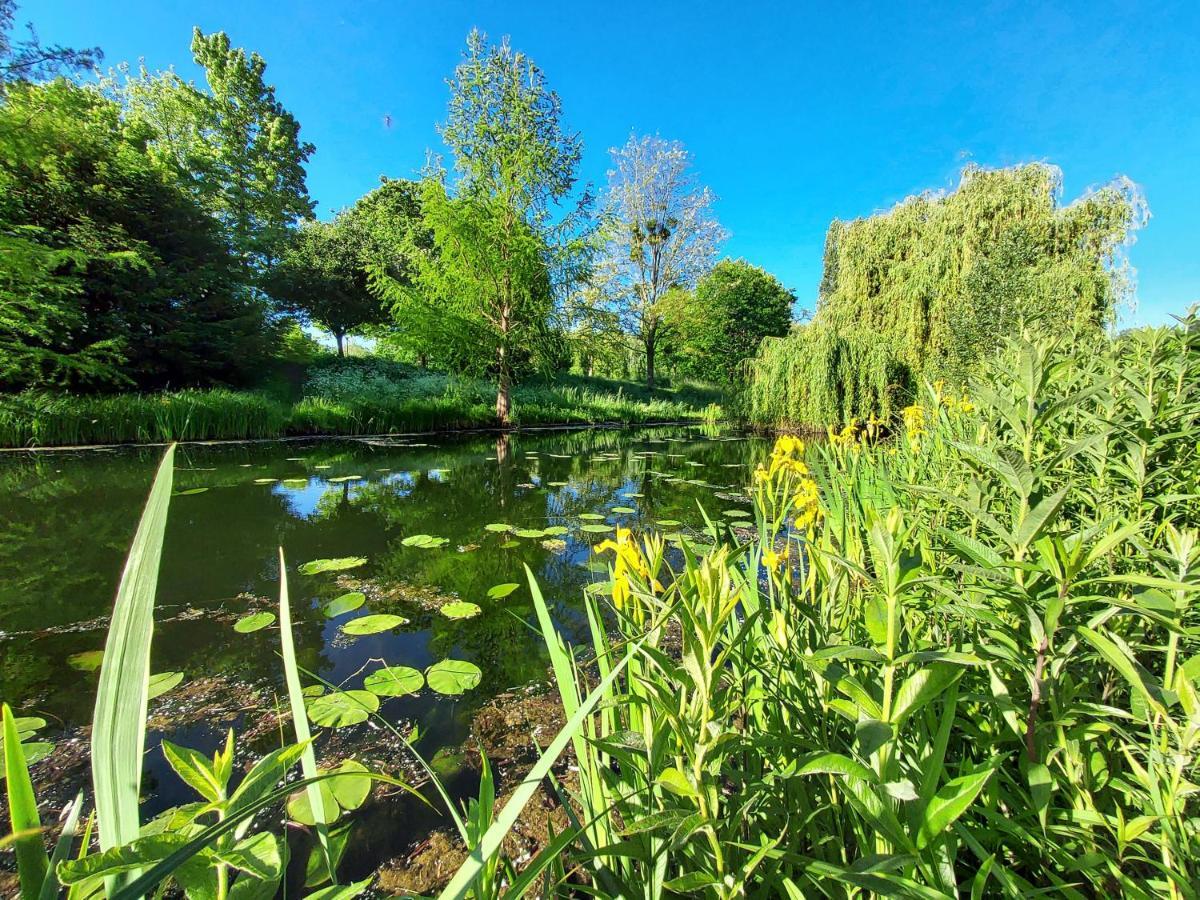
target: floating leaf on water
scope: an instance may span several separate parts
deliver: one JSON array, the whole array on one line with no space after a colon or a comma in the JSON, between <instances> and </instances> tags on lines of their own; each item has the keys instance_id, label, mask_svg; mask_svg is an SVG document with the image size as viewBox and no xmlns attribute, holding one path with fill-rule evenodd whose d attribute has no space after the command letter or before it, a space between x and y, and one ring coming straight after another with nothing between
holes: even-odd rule
<instances>
[{"instance_id":1,"label":"floating leaf on water","mask_svg":"<svg viewBox=\"0 0 1200 900\"><path fill-rule=\"evenodd\" d=\"M240 633L251 633L263 629L275 622L276 616L272 613L264 611L250 614L239 619L234 625L234 630Z\"/></svg>"},{"instance_id":2,"label":"floating leaf on water","mask_svg":"<svg viewBox=\"0 0 1200 900\"><path fill-rule=\"evenodd\" d=\"M749 518L752 514L747 511L739 509L730 509L723 512L726 517L733 518Z\"/></svg>"},{"instance_id":3,"label":"floating leaf on water","mask_svg":"<svg viewBox=\"0 0 1200 900\"><path fill-rule=\"evenodd\" d=\"M314 698L322 696L325 693L326 689L324 685L320 683L304 687L301 692L303 697L308 698Z\"/></svg>"},{"instance_id":4,"label":"floating leaf on water","mask_svg":"<svg viewBox=\"0 0 1200 900\"><path fill-rule=\"evenodd\" d=\"M340 476L327 479L328 483L336 483L347 482L357 480L363 480L365 476L359 475L349 475L345 476Z\"/></svg>"},{"instance_id":5,"label":"floating leaf on water","mask_svg":"<svg viewBox=\"0 0 1200 900\"><path fill-rule=\"evenodd\" d=\"M324 608L324 614L330 619L354 610L362 606L366 598L363 592L350 592L341 595L328 603Z\"/></svg>"},{"instance_id":6,"label":"floating leaf on water","mask_svg":"<svg viewBox=\"0 0 1200 900\"><path fill-rule=\"evenodd\" d=\"M641 498L645 495L640 492L625 492L620 495L630 499L637 498Z\"/></svg>"},{"instance_id":7,"label":"floating leaf on water","mask_svg":"<svg viewBox=\"0 0 1200 900\"><path fill-rule=\"evenodd\" d=\"M570 454L565 454L549 453L548 456L554 458L565 459L569 459L573 458Z\"/></svg>"},{"instance_id":8,"label":"floating leaf on water","mask_svg":"<svg viewBox=\"0 0 1200 900\"><path fill-rule=\"evenodd\" d=\"M320 792L323 814L322 821L318 823L311 806L310 796L307 788L289 795L286 805L288 817L298 823L312 827L318 824L329 825L334 823L340 814L336 800L330 787L330 781L319 782L316 786Z\"/></svg>"},{"instance_id":9,"label":"floating leaf on water","mask_svg":"<svg viewBox=\"0 0 1200 900\"><path fill-rule=\"evenodd\" d=\"M175 492L173 496L186 496L204 493L210 489L207 487L196 487Z\"/></svg>"},{"instance_id":10,"label":"floating leaf on water","mask_svg":"<svg viewBox=\"0 0 1200 900\"><path fill-rule=\"evenodd\" d=\"M606 515L595 513L581 513L578 517L579 519L587 521L601 521L605 519Z\"/></svg>"},{"instance_id":11,"label":"floating leaf on water","mask_svg":"<svg viewBox=\"0 0 1200 900\"><path fill-rule=\"evenodd\" d=\"M446 659L435 664L426 670L426 680L430 688L436 692L446 695L458 695L477 686L481 680L482 674L480 669L470 662L452 659Z\"/></svg>"},{"instance_id":12,"label":"floating leaf on water","mask_svg":"<svg viewBox=\"0 0 1200 900\"><path fill-rule=\"evenodd\" d=\"M402 546L426 549L436 549L444 546L449 543L449 539L425 534L416 534L404 538L401 542Z\"/></svg>"},{"instance_id":13,"label":"floating leaf on water","mask_svg":"<svg viewBox=\"0 0 1200 900\"><path fill-rule=\"evenodd\" d=\"M410 621L402 616L391 614L372 614L357 618L343 624L340 629L346 634L360 636L375 634L395 628L408 623Z\"/></svg>"},{"instance_id":14,"label":"floating leaf on water","mask_svg":"<svg viewBox=\"0 0 1200 900\"><path fill-rule=\"evenodd\" d=\"M519 528L514 531L515 537L530 539L539 539L546 536L546 531L539 529L533 529Z\"/></svg>"},{"instance_id":15,"label":"floating leaf on water","mask_svg":"<svg viewBox=\"0 0 1200 900\"><path fill-rule=\"evenodd\" d=\"M314 465L313 468L317 470L323 470L331 468L331 465L327 464L321 465Z\"/></svg>"},{"instance_id":16,"label":"floating leaf on water","mask_svg":"<svg viewBox=\"0 0 1200 900\"><path fill-rule=\"evenodd\" d=\"M673 519L662 519L656 521L656 525L663 527L677 527L681 525L681 521Z\"/></svg>"},{"instance_id":17,"label":"floating leaf on water","mask_svg":"<svg viewBox=\"0 0 1200 900\"><path fill-rule=\"evenodd\" d=\"M365 557L345 557L343 558L319 559L310 561L300 566L298 571L302 574L309 575L342 570L358 567L368 562Z\"/></svg>"},{"instance_id":18,"label":"floating leaf on water","mask_svg":"<svg viewBox=\"0 0 1200 900\"><path fill-rule=\"evenodd\" d=\"M548 536L557 536L567 534L569 530L566 526L556 525L554 526L549 526L544 529L544 534Z\"/></svg>"},{"instance_id":19,"label":"floating leaf on water","mask_svg":"<svg viewBox=\"0 0 1200 900\"><path fill-rule=\"evenodd\" d=\"M72 654L67 657L67 661L72 667L81 671L89 672L96 671L101 666L103 659L103 650L90 650Z\"/></svg>"},{"instance_id":20,"label":"floating leaf on water","mask_svg":"<svg viewBox=\"0 0 1200 900\"><path fill-rule=\"evenodd\" d=\"M182 672L164 672L151 675L148 684L148 699L153 699L166 693L178 686L182 681L184 676Z\"/></svg>"},{"instance_id":21,"label":"floating leaf on water","mask_svg":"<svg viewBox=\"0 0 1200 900\"><path fill-rule=\"evenodd\" d=\"M369 776L369 770L361 763L352 759L347 759L337 768L338 775L327 780L339 807L344 810L354 810L361 806L370 794L372 780Z\"/></svg>"},{"instance_id":22,"label":"floating leaf on water","mask_svg":"<svg viewBox=\"0 0 1200 900\"><path fill-rule=\"evenodd\" d=\"M611 508L611 513L624 514L634 514L638 511L634 508L625 506L615 506Z\"/></svg>"},{"instance_id":23,"label":"floating leaf on water","mask_svg":"<svg viewBox=\"0 0 1200 900\"><path fill-rule=\"evenodd\" d=\"M550 481L545 484L552 487L566 487L568 484L568 482L560 481Z\"/></svg>"},{"instance_id":24,"label":"floating leaf on water","mask_svg":"<svg viewBox=\"0 0 1200 900\"><path fill-rule=\"evenodd\" d=\"M386 666L365 677L363 688L379 696L397 697L415 693L423 687L425 682L424 676L419 670L405 666Z\"/></svg>"},{"instance_id":25,"label":"floating leaf on water","mask_svg":"<svg viewBox=\"0 0 1200 900\"><path fill-rule=\"evenodd\" d=\"M580 531L588 533L606 533L612 531L614 526L607 524L590 523L582 525Z\"/></svg>"},{"instance_id":26,"label":"floating leaf on water","mask_svg":"<svg viewBox=\"0 0 1200 900\"><path fill-rule=\"evenodd\" d=\"M290 458L286 458L286 461L305 461L306 457L292 457Z\"/></svg>"},{"instance_id":27,"label":"floating leaf on water","mask_svg":"<svg viewBox=\"0 0 1200 900\"><path fill-rule=\"evenodd\" d=\"M506 523L489 523L484 526L485 530L496 533L507 533L514 530L514 526Z\"/></svg>"},{"instance_id":28,"label":"floating leaf on water","mask_svg":"<svg viewBox=\"0 0 1200 900\"><path fill-rule=\"evenodd\" d=\"M308 714L312 722L320 726L335 728L358 724L368 719L370 714L378 710L380 701L375 694L365 690L348 690L331 692L315 699L308 706Z\"/></svg>"},{"instance_id":29,"label":"floating leaf on water","mask_svg":"<svg viewBox=\"0 0 1200 900\"><path fill-rule=\"evenodd\" d=\"M276 482L280 479L274 478L256 478L253 483L258 484L271 484Z\"/></svg>"},{"instance_id":30,"label":"floating leaf on water","mask_svg":"<svg viewBox=\"0 0 1200 900\"><path fill-rule=\"evenodd\" d=\"M503 599L511 594L521 586L517 583L502 583L494 586L487 591L487 596L492 599Z\"/></svg>"},{"instance_id":31,"label":"floating leaf on water","mask_svg":"<svg viewBox=\"0 0 1200 900\"><path fill-rule=\"evenodd\" d=\"M520 545L520 542L516 540L507 540L498 545L504 549L509 549L521 546Z\"/></svg>"},{"instance_id":32,"label":"floating leaf on water","mask_svg":"<svg viewBox=\"0 0 1200 900\"><path fill-rule=\"evenodd\" d=\"M444 605L440 610L441 614L450 619L462 619L471 618L477 615L481 612L481 608L477 604L467 601L457 601Z\"/></svg>"},{"instance_id":33,"label":"floating leaf on water","mask_svg":"<svg viewBox=\"0 0 1200 900\"><path fill-rule=\"evenodd\" d=\"M707 464L691 460L688 460L685 464L689 466L696 467L702 467Z\"/></svg>"},{"instance_id":34,"label":"floating leaf on water","mask_svg":"<svg viewBox=\"0 0 1200 900\"><path fill-rule=\"evenodd\" d=\"M309 480L305 478L286 478L288 479L283 479L282 484L289 486L307 486Z\"/></svg>"}]
</instances>

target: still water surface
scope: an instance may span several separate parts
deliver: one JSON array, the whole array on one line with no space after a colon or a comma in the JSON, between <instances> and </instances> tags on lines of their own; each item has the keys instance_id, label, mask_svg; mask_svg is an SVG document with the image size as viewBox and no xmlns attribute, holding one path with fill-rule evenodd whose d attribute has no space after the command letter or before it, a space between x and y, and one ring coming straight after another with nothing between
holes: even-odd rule
<instances>
[{"instance_id":1,"label":"still water surface","mask_svg":"<svg viewBox=\"0 0 1200 900\"><path fill-rule=\"evenodd\" d=\"M263 709L228 709L232 697L284 699L277 626L242 635L232 625L248 612L274 609L278 594L278 546L286 551L300 665L326 680L353 689L383 662L421 669L446 658L470 661L482 670L480 685L456 698L430 691L384 701L380 713L390 721L420 726L419 748L431 757L468 739L474 712L499 693L545 677L547 658L537 633L523 567L532 569L568 640L584 639L581 591L607 575L594 551L601 524L693 534L704 528L700 506L714 517L749 506L743 494L751 467L768 452L761 440L712 430L676 428L529 432L513 435L440 436L379 441L331 440L180 447L159 583L152 670L184 672L185 685L151 703L152 726L147 738L145 816L193 798L161 759L161 737L211 752L229 725L248 730ZM162 448L0 455L0 698L51 721L44 738L67 742L89 723L98 675L87 668L88 653L102 648L115 587ZM437 818L414 811L401 821L366 810L375 837L353 868L369 868L415 839ZM402 614L410 623L379 634L351 637L340 629L347 621L372 613ZM305 576L296 570L309 559L365 556L366 564L347 571ZM363 590L369 598L361 608L330 618L322 606L348 590ZM450 597L481 606L473 619L449 619L436 609ZM524 538L486 530L490 522L534 530L564 526L567 533ZM56 762L53 755L41 764L59 780L81 779L87 772ZM436 549L403 545L403 539L420 533L448 540ZM514 581L522 586L504 599L488 599L489 588ZM212 714L194 714L212 684ZM172 716L173 708L191 704L191 715ZM376 730L369 725L355 726L367 740ZM258 735L259 753L273 737ZM353 728L337 739L354 742Z\"/></svg>"}]
</instances>

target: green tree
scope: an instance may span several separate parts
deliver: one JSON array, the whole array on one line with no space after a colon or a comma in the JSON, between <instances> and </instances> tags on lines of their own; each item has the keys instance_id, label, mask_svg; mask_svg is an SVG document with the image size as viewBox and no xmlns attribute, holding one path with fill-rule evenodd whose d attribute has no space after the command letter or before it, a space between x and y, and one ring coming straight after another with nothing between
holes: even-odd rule
<instances>
[{"instance_id":1,"label":"green tree","mask_svg":"<svg viewBox=\"0 0 1200 900\"><path fill-rule=\"evenodd\" d=\"M345 356L344 341L347 334L360 331L366 326L382 323L386 317L379 300L369 287L367 261L371 249L368 231L344 212L331 222L304 221L292 234L278 261L265 279L266 290L281 307L326 330L334 336L339 356Z\"/></svg>"},{"instance_id":2,"label":"green tree","mask_svg":"<svg viewBox=\"0 0 1200 900\"><path fill-rule=\"evenodd\" d=\"M786 336L791 325L795 296L768 272L743 260L723 260L699 281L694 292L677 289L669 292L662 302L663 321L669 332L668 346L678 371L695 378L731 384L737 380L743 361L755 355L764 336Z\"/></svg>"},{"instance_id":3,"label":"green tree","mask_svg":"<svg viewBox=\"0 0 1200 900\"><path fill-rule=\"evenodd\" d=\"M271 335L258 304L235 290L233 263L214 222L146 150L153 135L145 126L123 122L119 106L96 91L60 79L43 85L11 84L0 110L0 249L4 255L0 284L0 379L6 387L132 383L143 388L234 380L253 369Z\"/></svg>"},{"instance_id":4,"label":"green tree","mask_svg":"<svg viewBox=\"0 0 1200 900\"><path fill-rule=\"evenodd\" d=\"M221 223L231 247L247 269L244 278L248 283L277 256L296 222L312 217L314 206L307 192L305 164L316 148L301 139L299 122L276 98L275 89L264 81L266 62L257 54L233 47L223 31L206 35L196 28L190 45L195 63L204 69L207 91L171 72L152 74L144 71L120 84L110 81L129 109L132 118L151 124L155 136L151 144L154 153L170 163L196 200Z\"/></svg>"},{"instance_id":5,"label":"green tree","mask_svg":"<svg viewBox=\"0 0 1200 900\"><path fill-rule=\"evenodd\" d=\"M585 240L579 228L588 200L586 194L573 211L555 220L556 211L572 191L582 150L580 137L563 129L560 100L532 60L503 43L490 47L483 33L471 31L464 56L451 81L451 100L441 138L453 153L456 177L451 185L437 175L427 179L420 199L433 240L433 250L415 255L419 271L411 288L385 276L378 285L392 304L400 327L419 331L431 344L458 346L466 362L495 374L497 381L496 416L500 423L510 423L513 374L523 355L549 333L556 294L578 278Z\"/></svg>"}]
</instances>

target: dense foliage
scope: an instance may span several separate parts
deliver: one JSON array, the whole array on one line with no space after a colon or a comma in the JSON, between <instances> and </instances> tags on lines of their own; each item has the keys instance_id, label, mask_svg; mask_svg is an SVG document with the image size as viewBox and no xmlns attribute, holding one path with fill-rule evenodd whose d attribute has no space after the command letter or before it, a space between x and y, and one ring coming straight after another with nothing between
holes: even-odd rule
<instances>
[{"instance_id":1,"label":"dense foliage","mask_svg":"<svg viewBox=\"0 0 1200 900\"><path fill-rule=\"evenodd\" d=\"M828 232L820 296L814 321L783 342L765 341L745 402L748 416L757 423L808 426L875 412L886 416L912 397L921 379L945 378L960 385L1004 338L1025 323L1044 320L1046 326L1064 331L1109 325L1130 287L1120 251L1145 212L1131 183L1120 180L1069 205L1060 207L1061 173L1049 166L1033 164L1000 170L967 167L955 192L911 197L887 213L847 223L835 221Z\"/></svg>"},{"instance_id":2,"label":"dense foliage","mask_svg":"<svg viewBox=\"0 0 1200 900\"><path fill-rule=\"evenodd\" d=\"M694 292L678 289L668 292L661 302L663 323L668 331L667 349L679 372L693 378L731 385L740 379L744 361L755 355L764 337L781 337L789 333L795 296L768 272L743 260L723 260L699 281Z\"/></svg>"},{"instance_id":3,"label":"dense foliage","mask_svg":"<svg viewBox=\"0 0 1200 900\"><path fill-rule=\"evenodd\" d=\"M258 302L238 289L236 273L217 224L194 202L170 171L146 151L153 132L124 120L120 107L93 89L60 80L41 85L11 84L0 108L0 242L5 254L0 275L0 385L135 385L147 388L240 380L272 336Z\"/></svg>"}]
</instances>

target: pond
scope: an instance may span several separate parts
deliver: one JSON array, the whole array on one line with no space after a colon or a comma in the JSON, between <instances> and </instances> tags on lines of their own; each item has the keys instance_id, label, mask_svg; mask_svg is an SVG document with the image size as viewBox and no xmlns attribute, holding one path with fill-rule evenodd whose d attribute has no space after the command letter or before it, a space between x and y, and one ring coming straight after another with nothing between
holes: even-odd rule
<instances>
[{"instance_id":1,"label":"pond","mask_svg":"<svg viewBox=\"0 0 1200 900\"><path fill-rule=\"evenodd\" d=\"M546 678L547 658L536 625L523 567L531 568L567 640L584 640L583 589L607 578L607 564L593 549L616 525L695 535L704 528L701 506L711 516L743 517L751 511L744 492L752 466L768 452L758 438L696 427L623 430L571 430L410 438L180 446L159 582L152 672L182 671L184 682L151 703L143 817L195 798L162 759L161 738L211 753L231 726L239 733L239 762L278 745L281 726L273 712L286 706L276 624L244 633L250 614L278 612L278 547L286 551L298 659L311 686L322 680L353 689L384 664L423 670L444 660L462 660L478 668L478 684L452 696L424 687L412 695L384 698L379 713L406 733L416 726L418 750L437 761L456 794L470 793L477 782L463 748L479 710L497 697ZM0 697L50 722L39 738L55 742L55 752L34 767L38 787L65 802L87 779L86 741L107 620L122 565L162 448L4 454L0 464ZM371 870L448 820L408 798L359 810L370 834L347 859L348 876ZM318 754L361 753L396 771L414 772L400 742L370 722L321 734ZM347 634L346 624L379 613L408 621L375 633ZM302 574L304 562L361 556L366 562L338 571Z\"/></svg>"}]
</instances>

